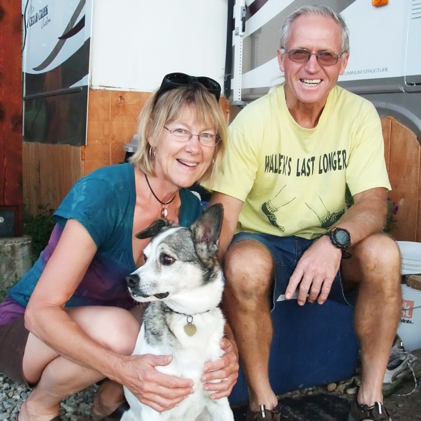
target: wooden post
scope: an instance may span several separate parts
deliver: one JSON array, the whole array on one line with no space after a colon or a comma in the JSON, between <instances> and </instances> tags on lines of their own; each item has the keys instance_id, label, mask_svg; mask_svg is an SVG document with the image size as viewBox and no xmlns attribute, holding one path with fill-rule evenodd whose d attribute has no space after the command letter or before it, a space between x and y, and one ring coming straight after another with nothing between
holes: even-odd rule
<instances>
[{"instance_id":1,"label":"wooden post","mask_svg":"<svg viewBox=\"0 0 421 421\"><path fill-rule=\"evenodd\" d=\"M0 223L0 236L23 236L23 204L22 181L22 64L21 58L22 38L22 1L10 0L0 0ZM12 219L11 230L4 228L10 219Z\"/></svg>"}]
</instances>

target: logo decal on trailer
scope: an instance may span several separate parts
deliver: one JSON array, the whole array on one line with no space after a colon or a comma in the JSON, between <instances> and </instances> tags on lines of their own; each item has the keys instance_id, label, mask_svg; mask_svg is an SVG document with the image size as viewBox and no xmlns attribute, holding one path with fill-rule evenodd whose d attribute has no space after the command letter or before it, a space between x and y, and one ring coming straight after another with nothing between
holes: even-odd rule
<instances>
[{"instance_id":1,"label":"logo decal on trailer","mask_svg":"<svg viewBox=\"0 0 421 421\"><path fill-rule=\"evenodd\" d=\"M69 22L64 31L63 35L59 37L59 40L51 52L45 60L38 66L33 69L39 71L45 69L56 57L59 53L63 47L67 39L75 35L82 30L85 25L85 21L84 17L75 25L77 19L86 3L86 0L80 0L80 1L73 14Z\"/></svg>"}]
</instances>

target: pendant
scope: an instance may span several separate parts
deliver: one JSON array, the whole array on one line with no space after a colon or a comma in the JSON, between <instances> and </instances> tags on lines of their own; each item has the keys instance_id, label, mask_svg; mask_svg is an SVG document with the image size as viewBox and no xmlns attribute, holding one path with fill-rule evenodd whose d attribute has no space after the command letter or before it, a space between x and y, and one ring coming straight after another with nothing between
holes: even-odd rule
<instances>
[{"instance_id":1,"label":"pendant","mask_svg":"<svg viewBox=\"0 0 421 421\"><path fill-rule=\"evenodd\" d=\"M196 326L192 323L193 321L193 316L187 316L187 323L184 327L184 330L187 335L191 337L192 336L197 332L197 330Z\"/></svg>"},{"instance_id":2,"label":"pendant","mask_svg":"<svg viewBox=\"0 0 421 421\"><path fill-rule=\"evenodd\" d=\"M192 323L189 323L184 326L184 330L187 335L191 337L192 336L197 332L197 330L196 326Z\"/></svg>"},{"instance_id":3,"label":"pendant","mask_svg":"<svg viewBox=\"0 0 421 421\"><path fill-rule=\"evenodd\" d=\"M168 212L167 208L163 207L161 211L161 217L162 217L166 219L168 214Z\"/></svg>"}]
</instances>

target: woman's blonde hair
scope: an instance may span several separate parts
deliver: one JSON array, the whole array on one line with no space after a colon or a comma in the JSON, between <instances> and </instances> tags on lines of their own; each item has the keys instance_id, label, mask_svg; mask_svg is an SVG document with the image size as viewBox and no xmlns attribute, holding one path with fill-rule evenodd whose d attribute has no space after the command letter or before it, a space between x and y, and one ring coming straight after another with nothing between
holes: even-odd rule
<instances>
[{"instance_id":1,"label":"woman's blonde hair","mask_svg":"<svg viewBox=\"0 0 421 421\"><path fill-rule=\"evenodd\" d=\"M140 113L138 121L138 148L135 154L130 158L130 162L147 175L154 175L154 151L153 146L149 144L148 138L158 138L162 131L165 125L177 120L182 114L187 106L192 106L197 120L201 124L214 127L216 134L220 140L216 145L212 163L199 181L211 181L221 168L223 155L225 151L227 138L227 124L225 116L220 105L212 94L201 84L196 82L167 91L161 95L157 95L158 90L154 92L148 100Z\"/></svg>"}]
</instances>

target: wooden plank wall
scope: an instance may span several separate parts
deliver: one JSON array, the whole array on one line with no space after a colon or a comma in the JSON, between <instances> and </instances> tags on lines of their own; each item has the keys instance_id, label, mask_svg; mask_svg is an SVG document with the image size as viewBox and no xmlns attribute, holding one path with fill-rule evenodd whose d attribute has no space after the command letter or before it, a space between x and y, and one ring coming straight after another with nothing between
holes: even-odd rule
<instances>
[{"instance_id":1,"label":"wooden plank wall","mask_svg":"<svg viewBox=\"0 0 421 421\"><path fill-rule=\"evenodd\" d=\"M384 117L382 121L383 134L385 143L385 157L392 190L389 194L391 201L399 207L394 217L396 221L396 228L390 233L396 240L421 242L421 170L421 148L415 134L409 129L391 117Z\"/></svg>"},{"instance_id":2,"label":"wooden plank wall","mask_svg":"<svg viewBox=\"0 0 421 421\"><path fill-rule=\"evenodd\" d=\"M14 213L14 236L23 236L23 218L22 167L22 99L21 64L22 26L21 3L13 0L0 1L0 208L11 209Z\"/></svg>"},{"instance_id":3,"label":"wooden plank wall","mask_svg":"<svg viewBox=\"0 0 421 421\"><path fill-rule=\"evenodd\" d=\"M84 167L83 174L87 174L100 167L111 164L116 164L123 161L125 153L122 147L127 143L129 143L132 137L137 131L137 120L140 112L151 93L127 91L101 90L94 90L90 89L89 94L87 144L85 148L84 159Z\"/></svg>"},{"instance_id":4,"label":"wooden plank wall","mask_svg":"<svg viewBox=\"0 0 421 421\"><path fill-rule=\"evenodd\" d=\"M81 147L67 145L47 144L28 142L23 142L23 188L24 202L27 207L28 213L35 215L43 211L39 206L49 209L56 209L73 184L83 175L83 162L81 159Z\"/></svg>"}]
</instances>

